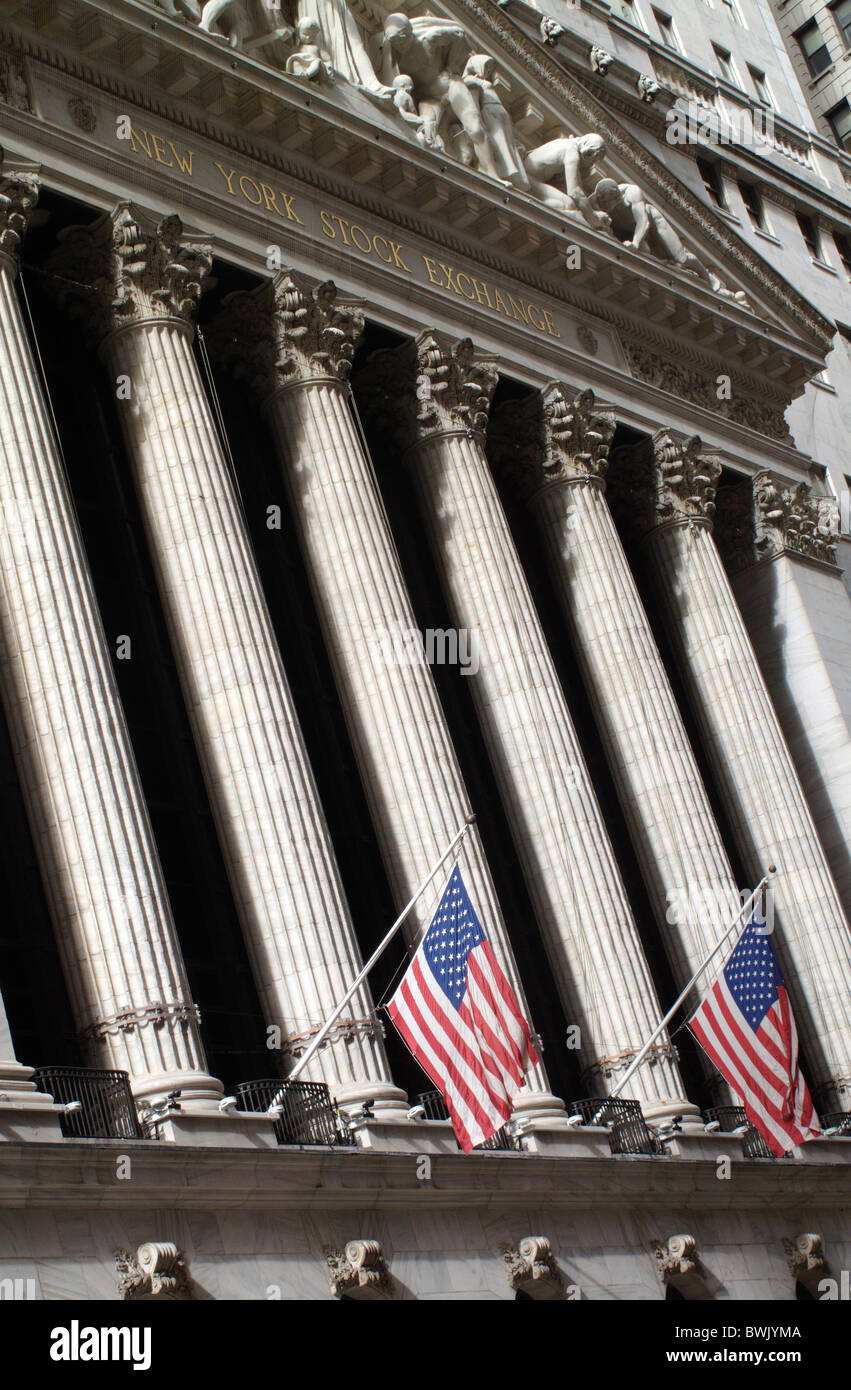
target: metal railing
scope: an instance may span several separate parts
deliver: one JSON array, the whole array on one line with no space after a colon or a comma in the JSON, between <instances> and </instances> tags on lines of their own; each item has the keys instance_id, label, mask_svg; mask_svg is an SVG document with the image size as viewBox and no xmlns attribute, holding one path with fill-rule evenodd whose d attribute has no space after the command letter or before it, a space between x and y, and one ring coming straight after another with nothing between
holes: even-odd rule
<instances>
[{"instance_id":1,"label":"metal railing","mask_svg":"<svg viewBox=\"0 0 851 1390\"><path fill-rule=\"evenodd\" d=\"M434 1120L449 1120L449 1113L440 1091L428 1091L417 1096L417 1104L422 1105L427 1119ZM475 1147L476 1151L485 1150L506 1151L519 1151L521 1147L519 1140L509 1132L507 1126L503 1126L487 1140Z\"/></svg>"},{"instance_id":2,"label":"metal railing","mask_svg":"<svg viewBox=\"0 0 851 1390\"><path fill-rule=\"evenodd\" d=\"M62 1114L61 1125L63 1136L77 1138L129 1139L139 1140L147 1138L138 1116L127 1073L123 1071L48 1066L36 1069L33 1078L38 1090L52 1095L57 1104L75 1107Z\"/></svg>"},{"instance_id":3,"label":"metal railing","mask_svg":"<svg viewBox=\"0 0 851 1390\"><path fill-rule=\"evenodd\" d=\"M823 1131L833 1128L838 1128L838 1133L830 1137L835 1138L851 1138L851 1112L830 1112L821 1117Z\"/></svg>"},{"instance_id":4,"label":"metal railing","mask_svg":"<svg viewBox=\"0 0 851 1390\"><path fill-rule=\"evenodd\" d=\"M348 1145L352 1140L338 1128L338 1118L326 1084L299 1081L287 1082L275 1077L237 1084L235 1093L240 1111L258 1113L267 1111L276 1097L282 1114L275 1120L274 1131L278 1144L296 1146L327 1146Z\"/></svg>"},{"instance_id":5,"label":"metal railing","mask_svg":"<svg viewBox=\"0 0 851 1390\"><path fill-rule=\"evenodd\" d=\"M721 1106L708 1108L704 1113L704 1118L707 1123L718 1121L721 1132L731 1132L746 1126L743 1136L743 1152L745 1157L758 1158L771 1158L775 1157L761 1133L750 1123L744 1108L735 1106Z\"/></svg>"},{"instance_id":6,"label":"metal railing","mask_svg":"<svg viewBox=\"0 0 851 1390\"><path fill-rule=\"evenodd\" d=\"M584 1126L594 1124L606 1127L609 1131L609 1146L612 1154L653 1155L664 1154L664 1149L646 1123L639 1101L621 1098L600 1097L580 1099L567 1103L567 1115L581 1115Z\"/></svg>"}]
</instances>

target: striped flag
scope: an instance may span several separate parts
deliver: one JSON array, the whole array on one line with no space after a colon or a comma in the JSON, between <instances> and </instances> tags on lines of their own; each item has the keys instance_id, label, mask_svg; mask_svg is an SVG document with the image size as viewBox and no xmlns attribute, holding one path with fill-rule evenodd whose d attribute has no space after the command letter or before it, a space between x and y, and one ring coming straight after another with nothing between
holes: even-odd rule
<instances>
[{"instance_id":1,"label":"striped flag","mask_svg":"<svg viewBox=\"0 0 851 1390\"><path fill-rule=\"evenodd\" d=\"M780 1156L795 1145L821 1135L811 1098L798 1064L798 1040L797 1031L777 958L768 935L752 917L713 988L688 1023L696 1039L744 1104L749 1121L760 1131L774 1154Z\"/></svg>"},{"instance_id":2,"label":"striped flag","mask_svg":"<svg viewBox=\"0 0 851 1390\"><path fill-rule=\"evenodd\" d=\"M441 1091L461 1147L466 1153L492 1136L510 1117L514 1094L523 1084L525 1071L538 1062L527 1025L514 994L489 946L456 864L428 930L386 1011L419 1064Z\"/></svg>"}]
</instances>

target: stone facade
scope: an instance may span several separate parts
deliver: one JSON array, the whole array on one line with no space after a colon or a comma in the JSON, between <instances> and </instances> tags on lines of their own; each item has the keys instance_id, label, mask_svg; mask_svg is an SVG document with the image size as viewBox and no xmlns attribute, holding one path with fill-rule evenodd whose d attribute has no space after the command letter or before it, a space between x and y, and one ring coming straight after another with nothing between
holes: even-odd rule
<instances>
[{"instance_id":1,"label":"stone facade","mask_svg":"<svg viewBox=\"0 0 851 1390\"><path fill-rule=\"evenodd\" d=\"M836 295L817 294L739 184L748 141L690 140L695 108L727 120L754 103L707 52L711 22L678 5L667 38L646 6L452 2L444 15L388 13L338 0L282 5L0 0L0 659L1 880L11 907L0 935L0 1297L21 1286L48 1300L792 1299L849 1268L851 953L848 591L843 582L842 460L824 430L846 410ZM441 883L428 880L394 945L315 1051L310 1044L376 945L463 825L458 861L493 950L540 1054L492 1146L463 1156L422 1072L380 1013L434 911ZM659 1020L763 878L809 1085L828 1134L766 1160L731 1091L676 1019L619 1089ZM846 157L809 126L795 127L795 79L764 6L741 52L777 93L777 119L757 154L765 204L814 216L836 251L809 266L845 287Z\"/></svg>"}]
</instances>

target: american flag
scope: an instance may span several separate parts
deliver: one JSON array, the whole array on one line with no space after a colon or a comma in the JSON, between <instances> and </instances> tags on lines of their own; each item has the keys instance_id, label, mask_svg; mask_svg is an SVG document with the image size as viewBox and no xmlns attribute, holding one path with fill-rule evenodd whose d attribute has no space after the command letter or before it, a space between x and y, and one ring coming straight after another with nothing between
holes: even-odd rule
<instances>
[{"instance_id":1,"label":"american flag","mask_svg":"<svg viewBox=\"0 0 851 1390\"><path fill-rule=\"evenodd\" d=\"M522 1086L526 1070L538 1062L527 1025L514 994L489 945L456 865L452 871L433 920L386 1011L417 1061L442 1092L460 1146L466 1154L492 1136L510 1117L514 1093Z\"/></svg>"},{"instance_id":2,"label":"american flag","mask_svg":"<svg viewBox=\"0 0 851 1390\"><path fill-rule=\"evenodd\" d=\"M695 1037L743 1103L748 1119L762 1134L773 1153L780 1156L795 1145L820 1135L809 1091L798 1065L798 1035L777 958L768 935L752 916L717 981L688 1024Z\"/></svg>"}]
</instances>

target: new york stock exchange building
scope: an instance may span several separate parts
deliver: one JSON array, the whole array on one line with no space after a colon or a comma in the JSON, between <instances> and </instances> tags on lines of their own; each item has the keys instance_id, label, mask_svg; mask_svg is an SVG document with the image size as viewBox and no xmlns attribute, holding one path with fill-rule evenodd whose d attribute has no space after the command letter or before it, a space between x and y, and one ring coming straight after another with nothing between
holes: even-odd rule
<instances>
[{"instance_id":1,"label":"new york stock exchange building","mask_svg":"<svg viewBox=\"0 0 851 1390\"><path fill-rule=\"evenodd\" d=\"M417 0L394 13L371 0L159 0L0 0L0 507L1 517L0 1293L37 1299L814 1299L851 1261L851 891L847 746L823 733L848 726L850 605L826 469L790 433L784 413L824 367L834 325L678 174L694 156L660 138L659 82L587 42L560 0L549 17L517 0ZM383 1011L424 937L455 859L479 923L531 1035L530 1065L501 1128L463 1153L441 1095ZM657 1027L759 883L762 920L783 975L817 1135L776 1153L686 1022L717 981L735 934L664 1029ZM311 1052L312 1041L425 879L400 932ZM811 701L796 694L801 660L818 676Z\"/></svg>"}]
</instances>

